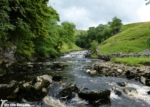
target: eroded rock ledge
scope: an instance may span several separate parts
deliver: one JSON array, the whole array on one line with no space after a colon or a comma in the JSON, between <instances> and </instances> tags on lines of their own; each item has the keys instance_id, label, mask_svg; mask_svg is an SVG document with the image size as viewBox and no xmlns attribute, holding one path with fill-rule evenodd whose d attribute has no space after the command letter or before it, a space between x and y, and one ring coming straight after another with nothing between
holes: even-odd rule
<instances>
[{"instance_id":1,"label":"eroded rock ledge","mask_svg":"<svg viewBox=\"0 0 150 107\"><path fill-rule=\"evenodd\" d=\"M122 64L113 63L109 62L96 62L98 63L94 63L91 67L88 68L91 68L89 72L92 72L94 70L96 70L96 72L94 72L102 75L116 77L120 77L130 79L134 79L139 81L144 84L148 86L150 86L150 67L148 66L143 66L137 67L133 66L129 66ZM93 73L89 73L91 74Z\"/></svg>"}]
</instances>

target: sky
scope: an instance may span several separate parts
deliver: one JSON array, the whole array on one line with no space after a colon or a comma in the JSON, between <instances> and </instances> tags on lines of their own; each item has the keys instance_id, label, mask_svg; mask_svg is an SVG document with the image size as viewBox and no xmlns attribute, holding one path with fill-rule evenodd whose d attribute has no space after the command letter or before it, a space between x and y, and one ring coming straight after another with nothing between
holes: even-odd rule
<instances>
[{"instance_id":1,"label":"sky","mask_svg":"<svg viewBox=\"0 0 150 107\"><path fill-rule=\"evenodd\" d=\"M88 30L89 27L97 26L100 24L106 24L110 21L112 21L112 18L115 17L121 19L123 24L134 23L139 22L143 22L150 21L150 3L149 5L145 5L146 1L144 0L49 0L49 5L53 7L57 12L59 15L60 19L60 23L66 21L74 23L76 25L76 29L81 30Z\"/></svg>"}]
</instances>

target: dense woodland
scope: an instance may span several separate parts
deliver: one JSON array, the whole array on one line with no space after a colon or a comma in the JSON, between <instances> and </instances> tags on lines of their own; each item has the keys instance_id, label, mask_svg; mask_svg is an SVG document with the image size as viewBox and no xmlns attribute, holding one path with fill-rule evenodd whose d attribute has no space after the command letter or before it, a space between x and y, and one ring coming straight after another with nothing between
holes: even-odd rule
<instances>
[{"instance_id":1,"label":"dense woodland","mask_svg":"<svg viewBox=\"0 0 150 107\"><path fill-rule=\"evenodd\" d=\"M81 32L77 37L76 41L76 45L77 45L83 48L91 48L93 50L96 48L94 47L101 43L105 40L114 35L120 32L122 28L122 20L116 17L114 17L111 22L108 22L108 24L100 24L96 27L89 27L88 31L86 32Z\"/></svg>"},{"instance_id":2,"label":"dense woodland","mask_svg":"<svg viewBox=\"0 0 150 107\"><path fill-rule=\"evenodd\" d=\"M111 21L106 24L100 24L96 27L91 27L86 31L88 32L83 32L76 36L76 39L74 36L75 28L75 24L66 21L61 23L60 25L56 22L59 22L59 15L55 9L49 5L48 4L48 0L1 0L0 5L0 46L4 50L13 45L17 47L16 57L18 57L22 56L27 58L31 58L33 56L48 56L52 57L56 56L60 54L60 49L62 48L63 44L64 43L71 47L71 42L76 43L76 45L82 48L94 50L97 45L101 43L105 40L114 35L122 31L122 20L116 17L112 18L112 21ZM150 44L150 39L148 39L146 43Z\"/></svg>"},{"instance_id":3,"label":"dense woodland","mask_svg":"<svg viewBox=\"0 0 150 107\"><path fill-rule=\"evenodd\" d=\"M33 55L40 56L55 56L60 54L60 50L62 45L64 41L66 43L70 46L71 41L75 41L73 36L75 29L75 25L72 23L65 21L67 22L62 22L61 25L56 24L59 20L59 16L56 10L50 6L48 6L48 0L1 0L0 5L0 47L2 47L4 51L6 48L10 46L15 45L17 48L16 56L23 56L27 58L29 58L33 56Z\"/></svg>"}]
</instances>

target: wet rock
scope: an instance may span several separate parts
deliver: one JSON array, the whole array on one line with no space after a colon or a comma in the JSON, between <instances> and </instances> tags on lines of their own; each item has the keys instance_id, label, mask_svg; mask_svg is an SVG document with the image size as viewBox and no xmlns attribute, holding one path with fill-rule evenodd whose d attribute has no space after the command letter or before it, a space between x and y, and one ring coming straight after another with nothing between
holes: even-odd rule
<instances>
[{"instance_id":1,"label":"wet rock","mask_svg":"<svg viewBox=\"0 0 150 107\"><path fill-rule=\"evenodd\" d=\"M78 95L79 97L88 101L95 101L99 100L100 101L104 101L105 102L106 100L107 102L110 96L110 92L111 94L110 90L95 90L81 89L80 91L79 89Z\"/></svg>"},{"instance_id":2,"label":"wet rock","mask_svg":"<svg viewBox=\"0 0 150 107\"><path fill-rule=\"evenodd\" d=\"M33 65L29 64L28 63L27 67L31 68L35 67Z\"/></svg>"},{"instance_id":3,"label":"wet rock","mask_svg":"<svg viewBox=\"0 0 150 107\"><path fill-rule=\"evenodd\" d=\"M13 80L8 84L0 84L0 98L2 99L6 99L8 95L9 96L12 92L13 94L13 91L16 89L18 82L14 80Z\"/></svg>"},{"instance_id":4,"label":"wet rock","mask_svg":"<svg viewBox=\"0 0 150 107\"><path fill-rule=\"evenodd\" d=\"M60 81L63 80L63 77L58 75L54 75L56 76L53 76L52 80L56 81Z\"/></svg>"},{"instance_id":5,"label":"wet rock","mask_svg":"<svg viewBox=\"0 0 150 107\"><path fill-rule=\"evenodd\" d=\"M142 76L140 78L140 82L144 84L146 84L146 78Z\"/></svg>"},{"instance_id":6,"label":"wet rock","mask_svg":"<svg viewBox=\"0 0 150 107\"><path fill-rule=\"evenodd\" d=\"M117 72L122 73L124 71L121 69L117 69Z\"/></svg>"},{"instance_id":7,"label":"wet rock","mask_svg":"<svg viewBox=\"0 0 150 107\"><path fill-rule=\"evenodd\" d=\"M94 75L98 73L96 72L98 71L94 70L87 69L86 72L87 73L91 74L89 75Z\"/></svg>"},{"instance_id":8,"label":"wet rock","mask_svg":"<svg viewBox=\"0 0 150 107\"><path fill-rule=\"evenodd\" d=\"M90 58L91 56L91 52L87 52L85 55L85 58Z\"/></svg>"},{"instance_id":9,"label":"wet rock","mask_svg":"<svg viewBox=\"0 0 150 107\"><path fill-rule=\"evenodd\" d=\"M90 73L90 69L88 69L87 68L86 73Z\"/></svg>"},{"instance_id":10,"label":"wet rock","mask_svg":"<svg viewBox=\"0 0 150 107\"><path fill-rule=\"evenodd\" d=\"M33 101L37 100L37 101L41 100L44 96L46 96L47 93L47 89L46 89L49 85L50 84L52 83L52 77L48 75L44 75L40 76L37 76L35 80L34 78L34 80L29 82L23 83L19 90L19 92L17 92L17 96L20 101L22 97L23 98L30 101Z\"/></svg>"},{"instance_id":11,"label":"wet rock","mask_svg":"<svg viewBox=\"0 0 150 107\"><path fill-rule=\"evenodd\" d=\"M69 106L68 106L63 103L59 100L53 99L52 97L46 96L45 96L43 100L43 101L46 105L46 107L71 107Z\"/></svg>"},{"instance_id":12,"label":"wet rock","mask_svg":"<svg viewBox=\"0 0 150 107\"><path fill-rule=\"evenodd\" d=\"M130 95L131 96L135 96L137 94L137 90L135 88L131 87L127 87L123 89L124 93Z\"/></svg>"},{"instance_id":13,"label":"wet rock","mask_svg":"<svg viewBox=\"0 0 150 107\"><path fill-rule=\"evenodd\" d=\"M127 79L131 79L135 78L135 76L134 72L128 71L125 73Z\"/></svg>"},{"instance_id":14,"label":"wet rock","mask_svg":"<svg viewBox=\"0 0 150 107\"><path fill-rule=\"evenodd\" d=\"M119 96L123 95L122 94L122 92L118 90L114 90L114 93Z\"/></svg>"},{"instance_id":15,"label":"wet rock","mask_svg":"<svg viewBox=\"0 0 150 107\"><path fill-rule=\"evenodd\" d=\"M117 86L118 85L122 87L125 87L127 83L125 82L117 82Z\"/></svg>"},{"instance_id":16,"label":"wet rock","mask_svg":"<svg viewBox=\"0 0 150 107\"><path fill-rule=\"evenodd\" d=\"M90 73L92 75L96 74L98 72L95 70L90 70L89 74Z\"/></svg>"},{"instance_id":17,"label":"wet rock","mask_svg":"<svg viewBox=\"0 0 150 107\"><path fill-rule=\"evenodd\" d=\"M58 62L54 62L51 68L52 69L56 70L57 69L61 70L60 69L62 70L63 69L67 66L69 66L67 64Z\"/></svg>"},{"instance_id":18,"label":"wet rock","mask_svg":"<svg viewBox=\"0 0 150 107\"><path fill-rule=\"evenodd\" d=\"M36 88L36 89L41 89L42 87L48 87L50 83L51 84L52 83L52 77L48 75L42 75L42 76L38 76L36 77L36 80L34 80L34 82L31 83L34 83L33 87L34 86L34 88ZM36 81L36 82L35 81ZM35 82L35 83L34 82Z\"/></svg>"},{"instance_id":19,"label":"wet rock","mask_svg":"<svg viewBox=\"0 0 150 107\"><path fill-rule=\"evenodd\" d=\"M77 84L71 84L65 88L60 92L58 96L62 99L70 99L74 97L75 97L75 93L79 92L78 91L78 89L76 85Z\"/></svg>"},{"instance_id":20,"label":"wet rock","mask_svg":"<svg viewBox=\"0 0 150 107\"><path fill-rule=\"evenodd\" d=\"M150 79L150 73L145 73L144 76L145 77L149 79Z\"/></svg>"},{"instance_id":21,"label":"wet rock","mask_svg":"<svg viewBox=\"0 0 150 107\"><path fill-rule=\"evenodd\" d=\"M149 86L150 86L150 79L146 79L146 85Z\"/></svg>"},{"instance_id":22,"label":"wet rock","mask_svg":"<svg viewBox=\"0 0 150 107\"><path fill-rule=\"evenodd\" d=\"M14 91L10 93L8 97L8 99L17 101L21 101L23 99L30 101L37 101L42 100L43 97L46 96L48 91L47 92L47 88L52 82L52 77L48 75L43 75L41 76L37 76L33 81L27 82L21 82L17 83L19 84L19 87L14 89L15 90L11 90Z\"/></svg>"},{"instance_id":23,"label":"wet rock","mask_svg":"<svg viewBox=\"0 0 150 107\"><path fill-rule=\"evenodd\" d=\"M46 92L43 88L41 89L37 89L32 86L33 85L29 85L25 87L21 86L23 87L20 87L18 94L17 92L17 96L18 100L21 100L23 98L29 101L38 101L42 100L43 97L46 96L47 92L47 90Z\"/></svg>"}]
</instances>

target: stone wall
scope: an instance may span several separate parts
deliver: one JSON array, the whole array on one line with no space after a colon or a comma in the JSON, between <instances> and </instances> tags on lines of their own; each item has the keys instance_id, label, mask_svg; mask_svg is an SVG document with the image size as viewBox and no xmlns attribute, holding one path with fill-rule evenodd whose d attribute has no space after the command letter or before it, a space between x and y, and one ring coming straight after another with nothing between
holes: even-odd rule
<instances>
[{"instance_id":1,"label":"stone wall","mask_svg":"<svg viewBox=\"0 0 150 107\"><path fill-rule=\"evenodd\" d=\"M96 49L97 54L100 59L108 61L112 58L115 57L121 57L119 58L128 57L141 57L142 56L146 57L150 57L150 49L148 49L138 53L134 53L124 54L121 52L117 53L109 54L102 55L99 51L98 49L99 45Z\"/></svg>"}]
</instances>

